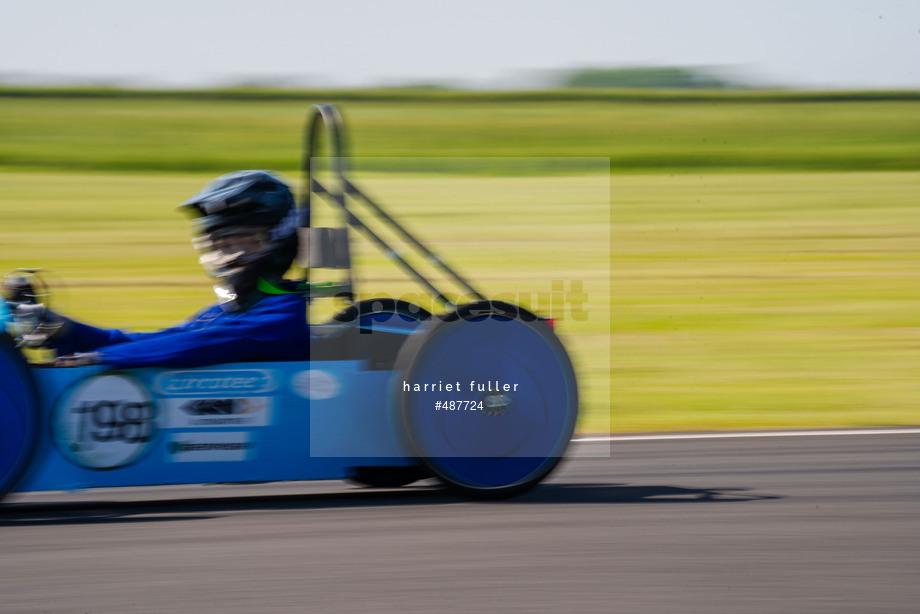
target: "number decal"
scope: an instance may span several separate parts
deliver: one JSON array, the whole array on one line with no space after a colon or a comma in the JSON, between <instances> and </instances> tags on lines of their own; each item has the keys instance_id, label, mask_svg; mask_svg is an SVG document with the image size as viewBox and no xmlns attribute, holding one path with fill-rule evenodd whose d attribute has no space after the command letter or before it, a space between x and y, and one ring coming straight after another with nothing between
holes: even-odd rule
<instances>
[{"instance_id":1,"label":"number decal","mask_svg":"<svg viewBox=\"0 0 920 614\"><path fill-rule=\"evenodd\" d=\"M151 395L142 384L132 377L121 374L110 374L91 377L80 382L67 393L56 407L54 417L54 439L60 451L75 464L94 469L116 469L137 460L154 437L156 424L155 407Z\"/></svg>"}]
</instances>

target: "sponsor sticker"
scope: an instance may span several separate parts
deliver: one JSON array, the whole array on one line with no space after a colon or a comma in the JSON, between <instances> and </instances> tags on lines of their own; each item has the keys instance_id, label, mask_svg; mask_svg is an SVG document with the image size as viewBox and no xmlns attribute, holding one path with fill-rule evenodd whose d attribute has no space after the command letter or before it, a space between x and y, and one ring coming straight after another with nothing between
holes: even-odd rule
<instances>
[{"instance_id":1,"label":"sponsor sticker","mask_svg":"<svg viewBox=\"0 0 920 614\"><path fill-rule=\"evenodd\" d=\"M302 397L312 400L321 400L333 398L339 395L341 388L340 382L333 374L326 371L313 369L299 372L294 375L291 382L291 386L296 393Z\"/></svg>"},{"instance_id":2,"label":"sponsor sticker","mask_svg":"<svg viewBox=\"0 0 920 614\"><path fill-rule=\"evenodd\" d=\"M229 398L225 397L206 397L202 398L171 398L164 400L168 418L168 427L173 428L251 427L261 427L271 424L272 408L272 399L268 397Z\"/></svg>"},{"instance_id":3,"label":"sponsor sticker","mask_svg":"<svg viewBox=\"0 0 920 614\"><path fill-rule=\"evenodd\" d=\"M276 388L275 379L270 371L258 369L232 369L228 370L205 370L171 371L160 374L156 380L156 388L159 393L169 396L187 395L192 396L214 395L221 396L239 396L272 392Z\"/></svg>"},{"instance_id":4,"label":"sponsor sticker","mask_svg":"<svg viewBox=\"0 0 920 614\"><path fill-rule=\"evenodd\" d=\"M114 469L133 463L147 450L154 436L156 428L155 404L148 390L133 377L121 373L95 376L82 380L65 394L55 408L52 423L53 438L57 447L67 459L78 465L94 469Z\"/></svg>"},{"instance_id":5,"label":"sponsor sticker","mask_svg":"<svg viewBox=\"0 0 920 614\"><path fill-rule=\"evenodd\" d=\"M190 433L173 433L165 447L168 461L177 462L232 462L249 460L254 453L255 443L247 432L194 432Z\"/></svg>"}]
</instances>

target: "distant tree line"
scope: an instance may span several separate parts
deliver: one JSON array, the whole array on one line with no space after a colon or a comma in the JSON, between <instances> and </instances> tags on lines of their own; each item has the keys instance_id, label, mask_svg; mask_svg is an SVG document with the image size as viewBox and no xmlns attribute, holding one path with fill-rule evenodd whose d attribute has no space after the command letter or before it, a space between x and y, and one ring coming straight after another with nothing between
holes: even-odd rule
<instances>
[{"instance_id":1,"label":"distant tree line","mask_svg":"<svg viewBox=\"0 0 920 614\"><path fill-rule=\"evenodd\" d=\"M739 84L720 79L697 69L677 67L638 67L636 68L616 68L612 69L592 68L580 69L568 72L563 78L560 85L575 88L620 88L643 89L732 89L740 87Z\"/></svg>"}]
</instances>

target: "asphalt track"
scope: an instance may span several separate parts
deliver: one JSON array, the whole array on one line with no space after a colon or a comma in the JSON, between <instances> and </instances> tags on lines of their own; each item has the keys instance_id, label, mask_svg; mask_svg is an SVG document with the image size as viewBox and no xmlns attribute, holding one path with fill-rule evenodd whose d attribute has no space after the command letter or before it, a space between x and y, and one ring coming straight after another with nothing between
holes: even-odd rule
<instances>
[{"instance_id":1,"label":"asphalt track","mask_svg":"<svg viewBox=\"0 0 920 614\"><path fill-rule=\"evenodd\" d=\"M920 613L920 434L913 432L832 436L641 440L578 443L575 457L538 490L512 501L483 503L455 499L428 485L389 491L362 490L341 482L147 488L12 496L0 509L0 612L400 612L431 612L800 613Z\"/></svg>"}]
</instances>

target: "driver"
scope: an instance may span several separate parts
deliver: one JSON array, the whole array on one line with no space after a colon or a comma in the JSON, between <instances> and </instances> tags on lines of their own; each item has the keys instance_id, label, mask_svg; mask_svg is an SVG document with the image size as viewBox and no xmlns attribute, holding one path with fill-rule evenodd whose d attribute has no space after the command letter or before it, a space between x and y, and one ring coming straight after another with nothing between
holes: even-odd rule
<instances>
[{"instance_id":1,"label":"driver","mask_svg":"<svg viewBox=\"0 0 920 614\"><path fill-rule=\"evenodd\" d=\"M293 360L303 356L309 340L305 298L302 294L286 293L283 289L283 276L293 263L297 249L297 212L292 193L287 184L272 174L264 171L241 171L219 177L179 207L192 215L195 228L192 242L201 254L200 262L214 280L218 303L205 309L178 326L150 333L131 333L115 329L100 329L50 313L42 326L45 333L42 343L56 349L60 357L55 364L59 366L102 364L115 368L150 367L156 366L191 367L230 362Z\"/></svg>"}]
</instances>

